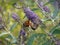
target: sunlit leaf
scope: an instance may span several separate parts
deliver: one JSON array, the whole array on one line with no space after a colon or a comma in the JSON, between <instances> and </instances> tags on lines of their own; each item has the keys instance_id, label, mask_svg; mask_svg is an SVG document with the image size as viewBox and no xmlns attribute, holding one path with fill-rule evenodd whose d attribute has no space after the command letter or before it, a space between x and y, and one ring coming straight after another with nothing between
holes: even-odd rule
<instances>
[{"instance_id":1,"label":"sunlit leaf","mask_svg":"<svg viewBox=\"0 0 60 45\"><path fill-rule=\"evenodd\" d=\"M10 28L10 31L14 31L12 30L17 26L18 22L14 23Z\"/></svg>"},{"instance_id":2,"label":"sunlit leaf","mask_svg":"<svg viewBox=\"0 0 60 45\"><path fill-rule=\"evenodd\" d=\"M10 33L6 32L4 32L0 34L0 38L1 37Z\"/></svg>"}]
</instances>

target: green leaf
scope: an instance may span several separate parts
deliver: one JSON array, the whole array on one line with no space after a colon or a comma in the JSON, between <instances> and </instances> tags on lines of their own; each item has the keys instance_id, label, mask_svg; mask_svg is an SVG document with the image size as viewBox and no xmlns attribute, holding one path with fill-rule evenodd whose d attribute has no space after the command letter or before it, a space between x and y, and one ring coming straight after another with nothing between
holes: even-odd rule
<instances>
[{"instance_id":1,"label":"green leaf","mask_svg":"<svg viewBox=\"0 0 60 45\"><path fill-rule=\"evenodd\" d=\"M6 32L4 32L0 34L0 38L1 37L10 33Z\"/></svg>"},{"instance_id":2,"label":"green leaf","mask_svg":"<svg viewBox=\"0 0 60 45\"><path fill-rule=\"evenodd\" d=\"M14 31L12 30L17 26L18 22L16 22L10 27L10 31Z\"/></svg>"},{"instance_id":3,"label":"green leaf","mask_svg":"<svg viewBox=\"0 0 60 45\"><path fill-rule=\"evenodd\" d=\"M45 2L44 6L49 4L53 2L51 1L46 3Z\"/></svg>"},{"instance_id":4,"label":"green leaf","mask_svg":"<svg viewBox=\"0 0 60 45\"><path fill-rule=\"evenodd\" d=\"M54 2L56 0L49 0L48 2L44 4L44 6Z\"/></svg>"},{"instance_id":5,"label":"green leaf","mask_svg":"<svg viewBox=\"0 0 60 45\"><path fill-rule=\"evenodd\" d=\"M6 41L10 42L12 45L14 42L14 45L17 41L17 39L11 34L9 34L7 38L6 36ZM9 41L10 40L12 41Z\"/></svg>"},{"instance_id":6,"label":"green leaf","mask_svg":"<svg viewBox=\"0 0 60 45\"><path fill-rule=\"evenodd\" d=\"M17 43L17 39L13 39L15 40L11 40L13 41L10 43L15 44Z\"/></svg>"},{"instance_id":7,"label":"green leaf","mask_svg":"<svg viewBox=\"0 0 60 45\"><path fill-rule=\"evenodd\" d=\"M60 27L59 29L55 29L55 31L51 34L60 34Z\"/></svg>"},{"instance_id":8,"label":"green leaf","mask_svg":"<svg viewBox=\"0 0 60 45\"><path fill-rule=\"evenodd\" d=\"M3 39L6 41L7 45L11 45L11 40L12 39L8 38Z\"/></svg>"},{"instance_id":9,"label":"green leaf","mask_svg":"<svg viewBox=\"0 0 60 45\"><path fill-rule=\"evenodd\" d=\"M57 14L58 16L59 10L55 8L53 14L53 18L52 16L53 19L56 18Z\"/></svg>"},{"instance_id":10,"label":"green leaf","mask_svg":"<svg viewBox=\"0 0 60 45\"><path fill-rule=\"evenodd\" d=\"M49 0L49 2L54 2L56 0Z\"/></svg>"},{"instance_id":11,"label":"green leaf","mask_svg":"<svg viewBox=\"0 0 60 45\"><path fill-rule=\"evenodd\" d=\"M32 11L40 10L38 8L33 8Z\"/></svg>"},{"instance_id":12,"label":"green leaf","mask_svg":"<svg viewBox=\"0 0 60 45\"><path fill-rule=\"evenodd\" d=\"M43 44L41 45L53 45L51 40L47 39L47 41Z\"/></svg>"},{"instance_id":13,"label":"green leaf","mask_svg":"<svg viewBox=\"0 0 60 45\"><path fill-rule=\"evenodd\" d=\"M10 22L10 17L11 17L9 13L7 20L8 25Z\"/></svg>"},{"instance_id":14,"label":"green leaf","mask_svg":"<svg viewBox=\"0 0 60 45\"><path fill-rule=\"evenodd\" d=\"M59 30L60 28L57 28L60 26L60 24L59 24L55 26L50 30L51 35L52 34L54 34L54 32L58 34L57 32L59 31L60 32L60 30Z\"/></svg>"},{"instance_id":15,"label":"green leaf","mask_svg":"<svg viewBox=\"0 0 60 45\"><path fill-rule=\"evenodd\" d=\"M32 45L35 38L37 38L37 36L42 37L46 37L46 35L44 34L39 33L37 34L32 34L28 40L27 45Z\"/></svg>"},{"instance_id":16,"label":"green leaf","mask_svg":"<svg viewBox=\"0 0 60 45\"><path fill-rule=\"evenodd\" d=\"M0 37L4 37L4 38L7 37L7 38L15 39L15 37L11 34L7 32L3 32L0 34ZM7 36L9 36L9 37L7 37ZM6 36L6 35L8 35ZM5 37L4 36L5 36Z\"/></svg>"}]
</instances>

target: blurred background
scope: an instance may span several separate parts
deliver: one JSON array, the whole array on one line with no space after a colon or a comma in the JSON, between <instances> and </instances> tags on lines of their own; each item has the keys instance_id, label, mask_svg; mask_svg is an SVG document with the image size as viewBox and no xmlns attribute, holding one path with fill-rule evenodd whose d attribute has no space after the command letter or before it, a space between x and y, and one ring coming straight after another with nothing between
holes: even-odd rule
<instances>
[{"instance_id":1,"label":"blurred background","mask_svg":"<svg viewBox=\"0 0 60 45\"><path fill-rule=\"evenodd\" d=\"M0 0L0 45L60 45L60 0ZM30 15L33 15L35 13L39 18L45 26L43 28L42 24L37 24L40 26L36 26L38 28L35 28L35 30L32 28L31 29L31 25L34 25L33 27L35 27L35 25L31 20L28 19L30 18L28 18L26 13L28 13L28 16L29 14L28 10L29 12L29 10L25 9L28 11L24 12L23 6L24 7L30 8L30 12L31 10L32 12ZM20 33L23 28L24 26L23 34ZM27 27L22 24L29 25ZM32 22L30 26L30 22L27 21L31 21ZM34 20L36 23L38 22ZM24 23L27 22L29 23Z\"/></svg>"}]
</instances>

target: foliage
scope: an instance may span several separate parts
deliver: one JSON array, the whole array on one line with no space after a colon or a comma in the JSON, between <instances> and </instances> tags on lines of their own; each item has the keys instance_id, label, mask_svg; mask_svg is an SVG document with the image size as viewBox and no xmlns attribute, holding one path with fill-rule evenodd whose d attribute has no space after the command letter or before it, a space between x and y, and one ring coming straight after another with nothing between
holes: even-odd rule
<instances>
[{"instance_id":1,"label":"foliage","mask_svg":"<svg viewBox=\"0 0 60 45\"><path fill-rule=\"evenodd\" d=\"M53 3L57 0L52 0L54 1L50 0L42 0L44 1L40 0L0 0L0 45L24 45L22 44L27 45L55 45L56 39L60 39L60 9L58 4L58 7L56 7ZM22 36L20 32L22 28L24 28L24 32L27 33L23 35L22 33ZM29 20L28 23L25 23L24 25L25 20L26 21ZM60 2L58 2L58 0L57 1L57 3L60 4ZM14 12L14 16L13 14ZM30 24L29 22L30 20ZM27 24L27 26L25 25Z\"/></svg>"}]
</instances>

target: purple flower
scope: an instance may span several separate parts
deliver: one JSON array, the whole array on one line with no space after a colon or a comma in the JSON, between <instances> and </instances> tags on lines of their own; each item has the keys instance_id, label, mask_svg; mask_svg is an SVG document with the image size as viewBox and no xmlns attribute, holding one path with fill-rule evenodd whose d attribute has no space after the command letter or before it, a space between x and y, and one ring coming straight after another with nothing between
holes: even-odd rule
<instances>
[{"instance_id":1,"label":"purple flower","mask_svg":"<svg viewBox=\"0 0 60 45\"><path fill-rule=\"evenodd\" d=\"M24 29L21 29L20 34L23 36L25 36L26 33L25 33Z\"/></svg>"},{"instance_id":2,"label":"purple flower","mask_svg":"<svg viewBox=\"0 0 60 45\"><path fill-rule=\"evenodd\" d=\"M32 28L33 30L37 29L37 28L39 25L43 25L42 21L41 21L37 15L38 14L36 14L29 8L24 8L25 15L26 15L29 20L31 20L31 21L33 24Z\"/></svg>"},{"instance_id":3,"label":"purple flower","mask_svg":"<svg viewBox=\"0 0 60 45\"><path fill-rule=\"evenodd\" d=\"M46 5L45 7L43 2L40 2L38 6L43 10L41 11L50 12L50 10Z\"/></svg>"},{"instance_id":4,"label":"purple flower","mask_svg":"<svg viewBox=\"0 0 60 45\"><path fill-rule=\"evenodd\" d=\"M19 22L20 18L19 17L16 13L12 13L12 18L18 22Z\"/></svg>"},{"instance_id":5,"label":"purple flower","mask_svg":"<svg viewBox=\"0 0 60 45\"><path fill-rule=\"evenodd\" d=\"M38 26L41 25L41 27L45 28L46 27L45 24L44 25L40 19L37 14L36 14L29 8L24 8L24 11L26 16L30 21L31 19L31 21L33 24L32 28L33 30L37 29Z\"/></svg>"},{"instance_id":6,"label":"purple flower","mask_svg":"<svg viewBox=\"0 0 60 45\"><path fill-rule=\"evenodd\" d=\"M41 23L41 21L37 15L38 14L36 14L29 8L24 8L25 15L26 15L29 20L31 20L31 22L35 23L33 24L37 24Z\"/></svg>"},{"instance_id":7,"label":"purple flower","mask_svg":"<svg viewBox=\"0 0 60 45\"><path fill-rule=\"evenodd\" d=\"M46 12L50 12L50 10L47 6L43 6L43 10Z\"/></svg>"}]
</instances>

